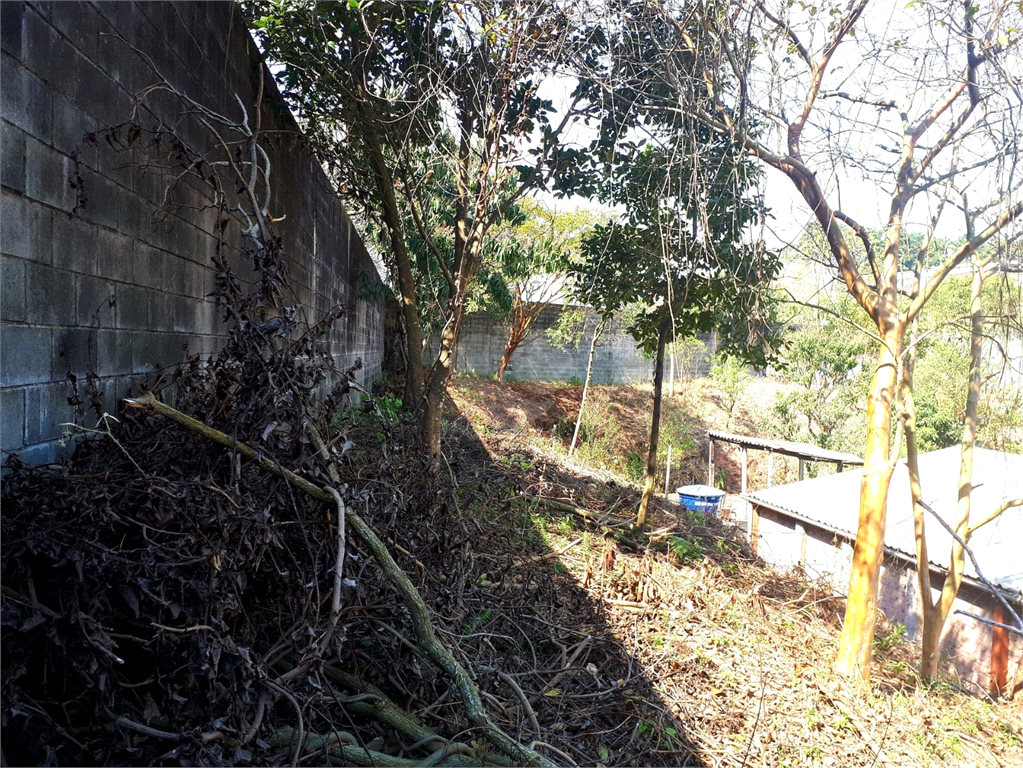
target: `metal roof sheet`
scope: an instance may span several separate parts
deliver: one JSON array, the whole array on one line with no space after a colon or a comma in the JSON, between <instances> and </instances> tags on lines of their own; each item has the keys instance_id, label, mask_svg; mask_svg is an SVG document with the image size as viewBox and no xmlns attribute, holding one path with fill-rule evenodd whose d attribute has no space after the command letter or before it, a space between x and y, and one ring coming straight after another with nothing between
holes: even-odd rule
<instances>
[{"instance_id":1,"label":"metal roof sheet","mask_svg":"<svg viewBox=\"0 0 1023 768\"><path fill-rule=\"evenodd\" d=\"M859 466L863 465L863 459L853 454L828 450L812 444L739 435L716 430L707 430L708 437L713 439L761 449L812 461L840 462L852 466Z\"/></svg>"},{"instance_id":2,"label":"metal roof sheet","mask_svg":"<svg viewBox=\"0 0 1023 768\"><path fill-rule=\"evenodd\" d=\"M778 486L746 495L751 502L763 504L782 513L789 513L855 537L858 523L860 485L862 470L858 469ZM980 562L983 574L997 586L1023 594L1023 559L1019 551L1023 544L1023 509L1011 509L973 534L969 544ZM974 468L971 519L976 520L1006 501L1023 496L1023 456L979 448L974 451ZM919 461L923 499L948 522L954 522L957 507L960 448L955 446L919 455ZM911 497L905 460L900 460L893 474L889 491L885 545L911 559L916 559ZM928 553L932 565L946 569L953 539L929 514L926 524ZM966 574L976 579L976 570L967 558Z\"/></svg>"}]
</instances>

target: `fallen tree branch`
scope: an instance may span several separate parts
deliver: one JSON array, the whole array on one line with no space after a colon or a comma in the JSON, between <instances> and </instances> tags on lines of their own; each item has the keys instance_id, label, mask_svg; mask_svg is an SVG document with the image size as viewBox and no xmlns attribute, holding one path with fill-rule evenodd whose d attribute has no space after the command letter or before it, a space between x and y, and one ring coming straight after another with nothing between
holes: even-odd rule
<instances>
[{"instance_id":1,"label":"fallen tree branch","mask_svg":"<svg viewBox=\"0 0 1023 768\"><path fill-rule=\"evenodd\" d=\"M570 550L582 542L582 537L576 539L562 548L542 555L538 555L522 560L516 561L511 564L510 569L520 568L535 563L543 562L555 559L565 554Z\"/></svg>"},{"instance_id":2,"label":"fallen tree branch","mask_svg":"<svg viewBox=\"0 0 1023 768\"><path fill-rule=\"evenodd\" d=\"M542 733L533 708L522 689L514 679L506 673L494 667L483 667L484 670L493 672L512 689L523 708L523 712L531 727L538 736Z\"/></svg>"},{"instance_id":3,"label":"fallen tree branch","mask_svg":"<svg viewBox=\"0 0 1023 768\"><path fill-rule=\"evenodd\" d=\"M524 765L557 766L554 762L512 739L493 722L484 707L478 687L465 669L440 642L434 630L427 606L413 584L390 555L385 545L368 524L350 509L345 509L347 522L370 549L385 575L397 591L410 612L420 648L426 652L438 666L452 677L459 691L470 723L481 731L492 744L503 753ZM128 406L152 411L171 419L180 425L234 450L255 461L264 469L287 480L313 498L325 502L334 502L333 495L230 436L182 413L156 399L150 392L142 397L124 400ZM322 441L316 450L322 450Z\"/></svg>"},{"instance_id":4,"label":"fallen tree branch","mask_svg":"<svg viewBox=\"0 0 1023 768\"><path fill-rule=\"evenodd\" d=\"M539 496L521 496L506 501L506 503L516 500L523 500L535 502L540 505L559 511L578 516L587 521L611 528L621 528L630 526L631 521L613 516L603 515L570 504Z\"/></svg>"},{"instance_id":5,"label":"fallen tree branch","mask_svg":"<svg viewBox=\"0 0 1023 768\"><path fill-rule=\"evenodd\" d=\"M268 458L260 452L220 431L186 415L161 402L150 392L137 398L126 398L124 401L127 406L151 411L171 419L180 425L211 440L234 450L247 458L255 461L262 468L288 481L293 485L319 501L333 502L333 497L313 483L282 466L277 462Z\"/></svg>"},{"instance_id":6,"label":"fallen tree branch","mask_svg":"<svg viewBox=\"0 0 1023 768\"><path fill-rule=\"evenodd\" d=\"M285 698L292 706L296 713L298 726L296 736L293 740L294 742L294 752L292 758L292 764L293 768L297 768L302 751L305 738L305 732L302 713L302 707L291 693L286 689L269 680L264 681L267 686Z\"/></svg>"},{"instance_id":7,"label":"fallen tree branch","mask_svg":"<svg viewBox=\"0 0 1023 768\"><path fill-rule=\"evenodd\" d=\"M334 732L328 735L310 734L305 739L306 746L313 750L323 750L340 764L362 766L381 766L385 768L412 768L423 765L423 761L398 757L364 748L354 744L347 743L343 736L353 737L348 734ZM285 726L278 729L270 739L270 745L282 747L294 747L297 742L297 735L291 727Z\"/></svg>"},{"instance_id":8,"label":"fallen tree branch","mask_svg":"<svg viewBox=\"0 0 1023 768\"><path fill-rule=\"evenodd\" d=\"M336 627L340 615L343 565L345 557L346 511L345 505L339 494L334 488L328 486L324 488L334 499L337 506L338 520L338 541L334 581L334 591L332 603L331 620L332 626Z\"/></svg>"},{"instance_id":9,"label":"fallen tree branch","mask_svg":"<svg viewBox=\"0 0 1023 768\"><path fill-rule=\"evenodd\" d=\"M379 689L356 676L332 666L324 666L323 671L328 679L344 688L374 697L374 701L343 702L343 706L355 715L375 719L394 728L402 734L414 741L414 746L422 746L435 741L443 745L450 742L427 727L417 718L397 705ZM477 755L481 764L508 767L514 765L511 761L498 754Z\"/></svg>"}]
</instances>

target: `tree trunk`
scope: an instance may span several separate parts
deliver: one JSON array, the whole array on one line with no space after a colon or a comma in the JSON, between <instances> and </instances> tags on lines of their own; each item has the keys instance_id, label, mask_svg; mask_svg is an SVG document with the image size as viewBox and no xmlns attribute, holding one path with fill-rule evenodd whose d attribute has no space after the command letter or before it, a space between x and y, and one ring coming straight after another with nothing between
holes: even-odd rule
<instances>
[{"instance_id":1,"label":"tree trunk","mask_svg":"<svg viewBox=\"0 0 1023 768\"><path fill-rule=\"evenodd\" d=\"M872 646L876 620L879 572L883 554L888 492L893 466L890 460L891 419L899 358L901 353L903 324L896 321L882 339L868 400L867 415L868 430L860 495L859 518L843 627L839 642L835 671L846 677L869 681Z\"/></svg>"},{"instance_id":2,"label":"tree trunk","mask_svg":"<svg viewBox=\"0 0 1023 768\"><path fill-rule=\"evenodd\" d=\"M922 491L918 462L917 429L913 379L915 366L916 350L915 346L904 362L901 389L904 431L906 443L907 461L914 525L917 577L920 595L921 615L921 675L924 680L930 680L936 672L938 661L938 647L942 622L938 608L932 596L929 556L926 539L926 528L925 511L921 505ZM913 340L916 341L915 322Z\"/></svg>"},{"instance_id":3,"label":"tree trunk","mask_svg":"<svg viewBox=\"0 0 1023 768\"><path fill-rule=\"evenodd\" d=\"M605 320L602 318L595 327L589 351L586 375L581 401L568 454L570 458L574 453L576 448L582 420L583 412L587 399L588 389L591 382L594 359L597 346L600 334L605 324Z\"/></svg>"},{"instance_id":4,"label":"tree trunk","mask_svg":"<svg viewBox=\"0 0 1023 768\"><path fill-rule=\"evenodd\" d=\"M664 361L667 337L670 331L670 321L665 321L659 331L657 352L654 375L654 399L648 453L644 483L644 490L637 517L636 526L643 527L646 523L648 505L653 492L655 478L663 387Z\"/></svg>"},{"instance_id":5,"label":"tree trunk","mask_svg":"<svg viewBox=\"0 0 1023 768\"><path fill-rule=\"evenodd\" d=\"M923 616L921 638L921 679L926 682L934 679L938 672L940 657L940 640L944 623L939 616L939 606L932 605L922 610ZM928 591L930 591L930 572L928 567L924 566L924 572L928 585ZM928 600L932 599L928 593Z\"/></svg>"},{"instance_id":6,"label":"tree trunk","mask_svg":"<svg viewBox=\"0 0 1023 768\"><path fill-rule=\"evenodd\" d=\"M420 407L424 393L422 330L420 326L417 304L415 279L412 272L410 255L402 226L401 217L397 202L393 178L376 135L368 130L366 147L371 159L378 190L381 195L383 217L394 255L397 270L399 297L404 322L407 359L406 382L404 395L406 407L414 410Z\"/></svg>"},{"instance_id":7,"label":"tree trunk","mask_svg":"<svg viewBox=\"0 0 1023 768\"><path fill-rule=\"evenodd\" d=\"M512 355L520 343L520 339L516 338L514 327L509 333L509 337L505 344L502 356L497 370L496 377L498 381L503 381L505 373Z\"/></svg>"},{"instance_id":8,"label":"tree trunk","mask_svg":"<svg viewBox=\"0 0 1023 768\"><path fill-rule=\"evenodd\" d=\"M983 328L982 293L987 261L981 262L974 258L971 291L971 321L970 374L963 429L955 532L967 543L971 535L970 524L973 463L973 453L976 437L980 389L980 370L983 347ZM925 680L933 679L938 670L940 640L943 628L962 582L965 565L965 551L956 541L952 544L950 562L939 600L924 617L921 677Z\"/></svg>"},{"instance_id":9,"label":"tree trunk","mask_svg":"<svg viewBox=\"0 0 1023 768\"><path fill-rule=\"evenodd\" d=\"M439 472L441 468L441 449L443 402L449 377L454 365L454 356L457 344L459 327L461 318L461 311L456 308L454 318L444 326L441 335L440 349L426 388L423 411L421 415L421 427L427 442L432 472Z\"/></svg>"},{"instance_id":10,"label":"tree trunk","mask_svg":"<svg viewBox=\"0 0 1023 768\"><path fill-rule=\"evenodd\" d=\"M983 347L984 319L982 305L982 292L988 260L981 261L974 257L973 262L973 277L971 289L971 323L970 372L961 445L961 455L957 511L956 532L967 544L970 537L971 500L974 450L977 433ZM941 597L941 615L943 620L949 613L961 583L965 564L965 552L958 543L953 543L950 566Z\"/></svg>"}]
</instances>

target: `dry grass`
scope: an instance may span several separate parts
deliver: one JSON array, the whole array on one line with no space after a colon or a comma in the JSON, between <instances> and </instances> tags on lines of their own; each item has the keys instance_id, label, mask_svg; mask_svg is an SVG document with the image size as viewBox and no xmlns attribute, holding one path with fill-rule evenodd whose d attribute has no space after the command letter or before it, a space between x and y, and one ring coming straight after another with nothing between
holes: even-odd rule
<instances>
[{"instance_id":1,"label":"dry grass","mask_svg":"<svg viewBox=\"0 0 1023 768\"><path fill-rule=\"evenodd\" d=\"M780 576L748 555L740 533L718 523L692 520L661 503L654 517L654 533L648 548L628 548L596 532L578 532L574 520L543 523L543 535L573 584L600 606L606 628L648 679L656 699L644 719L623 720L622 727L643 743L640 762L677 765L695 759L708 766L805 766L902 765L923 766L1006 766L1023 764L1023 733L1020 702L983 700L956 689L952 681L923 688L914 674L917 649L884 623L879 627L873 681L869 689L850 687L830 672L843 604L826 589L795 576ZM636 488L609 470L566 459L558 436L524 420L499 422L489 418L497 402L504 413L550 413L565 389L536 384L499 391L496 384L461 380L452 397L497 460L513 455L524 494L561 498L597 511L608 510L628 515ZM605 388L605 396L628 414L625 424L640 424L650 393L639 387ZM710 396L693 406L702 421L713 418L717 407ZM737 415L739 429L753 418L749 409L741 406ZM631 426L622 439L625 445L637 438ZM623 755L608 754L605 763L616 763ZM699 387L689 387L690 403Z\"/></svg>"}]
</instances>

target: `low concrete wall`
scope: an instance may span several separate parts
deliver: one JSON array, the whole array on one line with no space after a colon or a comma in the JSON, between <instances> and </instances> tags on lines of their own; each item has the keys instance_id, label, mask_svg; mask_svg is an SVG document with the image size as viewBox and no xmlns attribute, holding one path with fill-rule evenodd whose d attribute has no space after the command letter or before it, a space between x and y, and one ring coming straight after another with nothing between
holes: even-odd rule
<instances>
[{"instance_id":1,"label":"low concrete wall","mask_svg":"<svg viewBox=\"0 0 1023 768\"><path fill-rule=\"evenodd\" d=\"M506 375L509 380L558 381L585 380L590 341L599 316L588 310L581 340L577 348L566 351L553 346L548 341L546 331L555 326L563 309L562 305L550 305L543 310L524 341L513 354ZM652 381L654 360L643 356L620 320L612 322L603 334L604 341L598 346L594 361L593 379L596 384L647 382ZM465 318L460 335L456 363L457 372L491 377L497 371L507 338L507 327L503 322L485 314L474 314ZM690 353L690 359L676 361L677 372L686 371L693 376L708 375L710 368L710 355L714 353L715 345L712 335L704 334L699 337L702 345ZM434 338L426 355L426 364L430 364L439 339Z\"/></svg>"},{"instance_id":2,"label":"low concrete wall","mask_svg":"<svg viewBox=\"0 0 1023 768\"><path fill-rule=\"evenodd\" d=\"M226 329L211 300L216 217L212 210L190 210L194 191L186 188L165 222L154 219L166 184L139 169L145 158L137 148L125 153L82 144L83 134L128 120L136 93L158 80L145 58L178 90L220 114L242 117L236 96L246 105L253 120L262 64L236 4L229 2L4 2L0 4L2 115L0 354L0 447L36 464L57 458L61 423L72 421L65 376L99 375L108 411L141 376L183 360L187 352L209 354L221 346ZM328 342L339 366L346 367L357 357L364 359L363 379L378 375L383 355L383 305L360 297L362 286L379 282L378 272L264 68L263 124L273 165L271 214L286 217L277 227L288 255L291 287L306 319L315 322L337 304L353 311L335 325ZM172 120L179 112L167 99L152 100L147 118ZM86 205L76 212L76 154L80 158ZM242 279L253 280L253 269L235 251L230 262ZM238 244L236 231L225 242Z\"/></svg>"}]
</instances>

